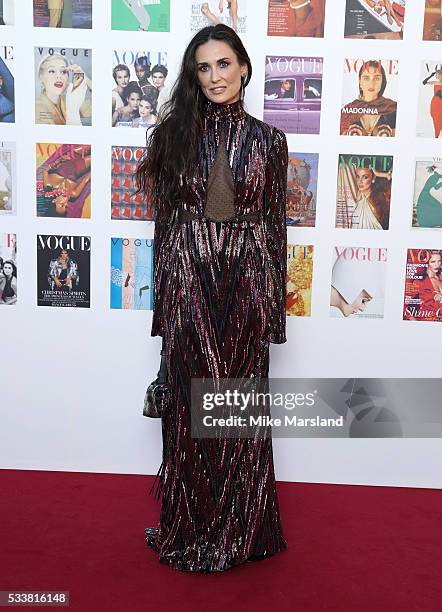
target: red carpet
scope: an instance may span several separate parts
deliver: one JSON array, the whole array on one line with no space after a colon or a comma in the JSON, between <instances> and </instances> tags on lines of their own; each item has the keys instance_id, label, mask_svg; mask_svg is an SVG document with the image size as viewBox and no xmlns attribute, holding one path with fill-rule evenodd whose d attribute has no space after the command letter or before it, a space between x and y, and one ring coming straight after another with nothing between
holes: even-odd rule
<instances>
[{"instance_id":1,"label":"red carpet","mask_svg":"<svg viewBox=\"0 0 442 612\"><path fill-rule=\"evenodd\" d=\"M439 612L442 608L442 490L292 483L278 483L282 518L289 549L269 559L243 565L215 575L182 573L158 563L155 553L145 546L144 528L155 524L160 507L146 493L154 478L144 476L9 470L2 470L0 493L0 590L70 590L70 610L102 612L237 610L373 612Z\"/></svg>"}]
</instances>

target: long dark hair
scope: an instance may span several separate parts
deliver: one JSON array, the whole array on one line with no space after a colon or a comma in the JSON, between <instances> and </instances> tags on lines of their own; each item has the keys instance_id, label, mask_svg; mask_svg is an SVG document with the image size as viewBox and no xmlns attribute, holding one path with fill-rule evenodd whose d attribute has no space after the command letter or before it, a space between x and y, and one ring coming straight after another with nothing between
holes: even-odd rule
<instances>
[{"instance_id":1,"label":"long dark hair","mask_svg":"<svg viewBox=\"0 0 442 612\"><path fill-rule=\"evenodd\" d=\"M148 129L147 138L147 150L137 167L136 174L138 190L144 192L152 205L155 219L156 202L171 204L181 184L181 177L191 176L195 169L200 139L204 128L204 109L207 99L199 87L195 54L197 47L211 40L226 42L234 51L240 64L247 64L247 76L241 80L240 101L241 105L245 88L249 82L252 74L251 61L241 40L233 29L223 24L207 26L196 33L185 50L178 77L172 88L170 98L161 106L157 124Z\"/></svg>"}]
</instances>

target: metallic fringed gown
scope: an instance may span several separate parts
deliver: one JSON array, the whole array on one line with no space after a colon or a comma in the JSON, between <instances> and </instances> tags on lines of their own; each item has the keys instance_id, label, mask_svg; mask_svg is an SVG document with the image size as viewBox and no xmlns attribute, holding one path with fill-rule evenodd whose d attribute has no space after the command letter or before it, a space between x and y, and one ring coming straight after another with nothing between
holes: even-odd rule
<instances>
[{"instance_id":1,"label":"metallic fringed gown","mask_svg":"<svg viewBox=\"0 0 442 612\"><path fill-rule=\"evenodd\" d=\"M191 378L269 377L269 343L286 343L286 319L285 308L287 261L286 194L288 155L285 134L246 113L240 101L227 105L208 102L205 113L205 129L200 148L198 173L193 179L184 181L174 207L157 206L154 239L154 305L151 336L162 336L166 352L170 393L168 405L162 420L163 460L156 478L156 496L162 497L159 525L145 529L147 544L159 553L159 561L180 570L207 572L222 571L248 560L261 559L287 548L281 524L275 481L271 438L204 439L191 437L190 412Z\"/></svg>"}]
</instances>

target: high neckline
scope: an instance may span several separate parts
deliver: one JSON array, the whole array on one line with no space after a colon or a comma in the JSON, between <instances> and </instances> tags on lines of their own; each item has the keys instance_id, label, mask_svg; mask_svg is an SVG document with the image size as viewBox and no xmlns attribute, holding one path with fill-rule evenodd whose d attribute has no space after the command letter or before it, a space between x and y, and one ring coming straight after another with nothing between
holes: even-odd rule
<instances>
[{"instance_id":1,"label":"high neckline","mask_svg":"<svg viewBox=\"0 0 442 612\"><path fill-rule=\"evenodd\" d=\"M223 120L240 121L244 119L246 114L240 99L230 104L220 104L207 99L205 113L207 118L215 120Z\"/></svg>"}]
</instances>

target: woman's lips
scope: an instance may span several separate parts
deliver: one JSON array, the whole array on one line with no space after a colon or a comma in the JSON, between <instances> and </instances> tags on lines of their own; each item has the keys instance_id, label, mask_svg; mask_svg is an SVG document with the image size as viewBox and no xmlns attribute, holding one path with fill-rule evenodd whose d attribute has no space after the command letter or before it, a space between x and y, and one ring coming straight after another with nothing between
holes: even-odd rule
<instances>
[{"instance_id":1,"label":"woman's lips","mask_svg":"<svg viewBox=\"0 0 442 612\"><path fill-rule=\"evenodd\" d=\"M62 88L63 87L63 83L61 82L58 82L54 83L54 86L58 88Z\"/></svg>"},{"instance_id":2,"label":"woman's lips","mask_svg":"<svg viewBox=\"0 0 442 612\"><path fill-rule=\"evenodd\" d=\"M224 91L227 88L224 86L221 87L213 88L212 87L211 92L215 93L220 93Z\"/></svg>"}]
</instances>

